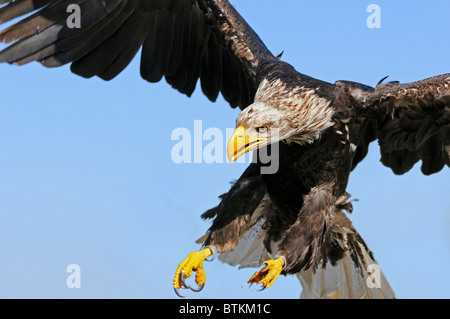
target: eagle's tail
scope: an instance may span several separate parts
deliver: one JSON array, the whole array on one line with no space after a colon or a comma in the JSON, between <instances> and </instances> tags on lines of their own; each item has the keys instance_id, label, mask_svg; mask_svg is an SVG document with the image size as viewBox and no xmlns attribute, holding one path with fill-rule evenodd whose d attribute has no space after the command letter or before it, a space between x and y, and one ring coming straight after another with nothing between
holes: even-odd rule
<instances>
[{"instance_id":1,"label":"eagle's tail","mask_svg":"<svg viewBox=\"0 0 450 319\"><path fill-rule=\"evenodd\" d=\"M303 288L301 293L300 298L305 299L317 299L321 298L334 299L394 299L395 295L381 269L364 243L356 242L351 244L356 246L346 251L343 258L338 261L334 266L327 262L325 268L319 266L315 272L311 269L302 271L296 275L300 281ZM359 250L358 254L352 249Z\"/></svg>"},{"instance_id":2,"label":"eagle's tail","mask_svg":"<svg viewBox=\"0 0 450 319\"><path fill-rule=\"evenodd\" d=\"M299 298L306 299L329 298L356 299L364 298L369 299L388 299L395 298L395 294L374 258L359 234L351 226L343 228L341 222L345 222L346 226L349 221L343 212L338 212L339 217L335 221L330 230L335 229L349 231L342 237L346 239L340 243L344 251L342 257L333 265L328 261L325 267L319 266L315 271L311 269L303 270L296 274L303 288ZM263 242L267 232L262 228L265 220L262 216L245 234L232 252L220 254L219 258L222 262L242 268L249 267L258 267L266 260L274 257L266 250ZM272 252L277 252L275 243Z\"/></svg>"}]
</instances>

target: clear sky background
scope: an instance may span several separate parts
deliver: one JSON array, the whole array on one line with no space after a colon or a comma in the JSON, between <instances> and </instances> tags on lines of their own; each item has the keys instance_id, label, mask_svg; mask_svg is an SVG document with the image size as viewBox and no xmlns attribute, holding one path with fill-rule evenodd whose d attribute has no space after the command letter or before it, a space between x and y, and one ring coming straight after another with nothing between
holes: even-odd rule
<instances>
[{"instance_id":1,"label":"clear sky background","mask_svg":"<svg viewBox=\"0 0 450 319\"><path fill-rule=\"evenodd\" d=\"M248 164L175 164L171 159L171 149L177 142L171 140L172 130L182 127L193 130L194 120L203 120L203 128L233 128L238 111L232 110L222 98L211 104L198 89L190 99L172 89L164 80L157 84L149 84L139 77L139 57L117 78L108 83L96 78L86 80L71 74L67 66L57 69L46 69L36 63L21 67L0 64L0 298L177 298L172 289L173 272L188 253L200 248L194 241L205 233L211 223L200 219L200 213L218 204L218 196L229 189L231 181L239 177ZM235 0L231 1L274 53L284 52L283 58L301 72L326 81L351 80L374 86L384 75L404 83L450 72L450 2L446 0L422 1L303 1ZM348 191L358 201L350 218L371 249L399 298L450 298L450 292L450 188L448 167L433 176L422 176L419 163L406 175L396 176L379 162L379 148L375 141L368 155L351 176ZM256 286L248 287L247 280L257 269L238 269L216 261L205 264L207 283L202 293L185 292L189 298L299 298L301 287L295 276L280 277L270 289L260 292ZM366 7L373 2L381 7L381 29L368 29ZM81 269L81 288L68 289L66 266L77 263Z\"/></svg>"}]
</instances>

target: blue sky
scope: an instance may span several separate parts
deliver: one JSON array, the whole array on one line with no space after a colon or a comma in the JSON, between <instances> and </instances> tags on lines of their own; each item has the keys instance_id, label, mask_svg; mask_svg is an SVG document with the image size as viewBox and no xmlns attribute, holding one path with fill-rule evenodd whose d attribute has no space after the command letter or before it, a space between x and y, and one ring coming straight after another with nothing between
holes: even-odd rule
<instances>
[{"instance_id":1,"label":"blue sky","mask_svg":"<svg viewBox=\"0 0 450 319\"><path fill-rule=\"evenodd\" d=\"M221 98L212 104L197 90L191 99L180 94L164 82L150 84L140 79L138 56L128 68L113 81L105 82L96 78L86 80L71 74L67 66L57 69L46 69L36 63L20 67L0 64L0 298L176 298L171 286L175 269L188 253L200 247L193 242L209 228L209 222L200 220L200 214L218 203L218 196L229 189L230 182L240 176L247 164L175 164L171 159L171 151L176 142L171 140L172 130L182 127L193 130L194 120L202 120L203 128L233 128L238 111L230 108ZM301 72L326 81L351 80L374 85L387 74L391 80L410 82L450 71L450 26L448 1L302 1L236 0L232 2L274 53L284 52L283 58ZM450 189L448 168L432 176L422 176L418 165L406 175L396 176L379 162L379 148L374 142L367 157L352 174L348 190L358 201L350 218L371 249L399 298L450 298L450 280L447 273L450 266ZM185 292L189 298L297 298L301 290L299 282L292 276L280 277L271 288L261 292L245 283L256 269L238 269L216 261L205 264L207 284L202 293ZM381 29L368 29L366 7L373 2L381 7ZM81 288L68 289L66 266L77 263L81 270Z\"/></svg>"}]
</instances>

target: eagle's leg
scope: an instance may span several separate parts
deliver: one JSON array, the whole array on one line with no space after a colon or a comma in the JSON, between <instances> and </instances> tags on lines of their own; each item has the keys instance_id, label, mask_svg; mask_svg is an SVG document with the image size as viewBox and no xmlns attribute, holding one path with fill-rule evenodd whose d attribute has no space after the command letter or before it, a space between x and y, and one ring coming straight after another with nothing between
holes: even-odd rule
<instances>
[{"instance_id":1,"label":"eagle's leg","mask_svg":"<svg viewBox=\"0 0 450 319\"><path fill-rule=\"evenodd\" d=\"M205 272L203 266L203 261L214 253L213 249L211 247L207 247L199 251L193 252L188 255L179 265L176 271L175 276L173 282L173 286L175 291L178 296L183 297L178 291L181 288L190 289L197 292L202 289L206 281L206 277ZM199 288L192 288L186 284L185 279L191 277L192 271L196 271L195 281Z\"/></svg>"},{"instance_id":2,"label":"eagle's leg","mask_svg":"<svg viewBox=\"0 0 450 319\"><path fill-rule=\"evenodd\" d=\"M282 271L285 263L284 258L280 257L274 259L265 261L261 270L256 273L247 281L251 284L255 283L257 284L261 283L264 289L270 287L274 282Z\"/></svg>"}]
</instances>

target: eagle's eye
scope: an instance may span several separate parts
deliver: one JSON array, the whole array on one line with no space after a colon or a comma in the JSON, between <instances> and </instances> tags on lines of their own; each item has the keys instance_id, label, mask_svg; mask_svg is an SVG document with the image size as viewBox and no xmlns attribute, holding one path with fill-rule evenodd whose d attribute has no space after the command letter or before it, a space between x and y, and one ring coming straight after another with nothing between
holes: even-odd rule
<instances>
[{"instance_id":1,"label":"eagle's eye","mask_svg":"<svg viewBox=\"0 0 450 319\"><path fill-rule=\"evenodd\" d=\"M265 124L261 126L256 128L257 132L260 133L265 133L269 130L269 126L266 124Z\"/></svg>"}]
</instances>

